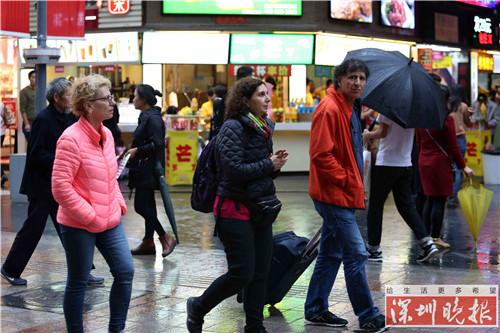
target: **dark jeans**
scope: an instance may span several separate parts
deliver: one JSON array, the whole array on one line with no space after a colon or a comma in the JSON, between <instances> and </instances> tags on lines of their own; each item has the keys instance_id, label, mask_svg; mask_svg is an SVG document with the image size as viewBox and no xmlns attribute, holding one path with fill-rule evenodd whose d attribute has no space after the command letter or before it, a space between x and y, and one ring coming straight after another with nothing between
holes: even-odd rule
<instances>
[{"instance_id":1,"label":"dark jeans","mask_svg":"<svg viewBox=\"0 0 500 333\"><path fill-rule=\"evenodd\" d=\"M136 188L136 191L134 201L134 205L135 211L145 219L145 235L144 239L148 239L153 240L155 230L159 236L162 236L166 233L157 217L156 203L155 200L154 189L144 188Z\"/></svg>"},{"instance_id":2,"label":"dark jeans","mask_svg":"<svg viewBox=\"0 0 500 333\"><path fill-rule=\"evenodd\" d=\"M440 238L443 223L445 206L447 197L445 196L427 196L424 207L423 215L423 219L427 230L433 238Z\"/></svg>"},{"instance_id":3,"label":"dark jeans","mask_svg":"<svg viewBox=\"0 0 500 333\"><path fill-rule=\"evenodd\" d=\"M53 222L59 237L61 238L59 226L56 219L57 215L58 205L56 201L51 197L42 197L38 198L33 197L29 198L28 215L22 227L18 232L5 261L2 268L10 275L14 277L20 277L28 263L40 240L45 228L49 214Z\"/></svg>"},{"instance_id":4,"label":"dark jeans","mask_svg":"<svg viewBox=\"0 0 500 333\"><path fill-rule=\"evenodd\" d=\"M462 183L462 170L458 169L457 165L453 162L453 164L455 168L455 178L453 186L453 197L456 198L457 194L461 187ZM457 140L459 147L461 153L463 157L465 157L466 147L466 138L465 134L457 136Z\"/></svg>"},{"instance_id":5,"label":"dark jeans","mask_svg":"<svg viewBox=\"0 0 500 333\"><path fill-rule=\"evenodd\" d=\"M231 219L217 218L217 228L218 234L224 246L228 267L228 272L216 279L199 298L200 304L206 314L225 299L236 294L244 288L244 308L246 316L246 331L258 330L263 324L263 310L266 294L267 280L271 262L273 245L271 225L256 227L253 221L246 221Z\"/></svg>"},{"instance_id":6,"label":"dark jeans","mask_svg":"<svg viewBox=\"0 0 500 333\"><path fill-rule=\"evenodd\" d=\"M428 236L421 218L417 212L415 201L411 191L412 175L412 167L398 167L374 166L372 170L369 206L367 216L368 245L375 246L380 245L382 232L382 223L384 206L388 195L392 191L397 209L399 213L415 235L418 240Z\"/></svg>"},{"instance_id":7,"label":"dark jeans","mask_svg":"<svg viewBox=\"0 0 500 333\"><path fill-rule=\"evenodd\" d=\"M131 254L122 223L116 227L100 233L91 233L85 230L61 225L61 235L66 255L68 273L63 305L68 333L77 332L83 332L83 316L84 298L95 248L97 247L109 266L114 279L110 294L109 304L110 310L109 332L119 332L124 330L131 295L134 270Z\"/></svg>"},{"instance_id":8,"label":"dark jeans","mask_svg":"<svg viewBox=\"0 0 500 333\"><path fill-rule=\"evenodd\" d=\"M305 306L305 316L308 317L321 314L328 311L328 299L335 281L341 262L344 266L344 272L347 290L351 304L361 323L370 320L379 314L378 308L374 306L367 280L365 269L367 258L365 244L356 221L354 209L336 206L314 201L315 208L323 219L319 253L309 285Z\"/></svg>"}]
</instances>

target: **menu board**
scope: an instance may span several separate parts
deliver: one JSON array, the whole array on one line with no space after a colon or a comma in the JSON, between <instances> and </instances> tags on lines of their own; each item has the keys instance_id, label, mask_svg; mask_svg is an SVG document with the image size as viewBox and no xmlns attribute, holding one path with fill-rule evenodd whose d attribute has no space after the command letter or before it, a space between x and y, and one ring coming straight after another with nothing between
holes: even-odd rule
<instances>
[{"instance_id":1,"label":"menu board","mask_svg":"<svg viewBox=\"0 0 500 333\"><path fill-rule=\"evenodd\" d=\"M312 64L313 59L314 35L272 34L231 34L230 57L230 63L235 64Z\"/></svg>"},{"instance_id":2,"label":"menu board","mask_svg":"<svg viewBox=\"0 0 500 333\"><path fill-rule=\"evenodd\" d=\"M195 0L163 0L163 14L194 14L217 15L261 15L284 16L298 16L302 15L302 0Z\"/></svg>"},{"instance_id":3,"label":"menu board","mask_svg":"<svg viewBox=\"0 0 500 333\"><path fill-rule=\"evenodd\" d=\"M383 24L387 26L403 28L415 29L414 0L381 0L381 15Z\"/></svg>"},{"instance_id":4,"label":"menu board","mask_svg":"<svg viewBox=\"0 0 500 333\"><path fill-rule=\"evenodd\" d=\"M60 56L59 63L63 64L72 63L140 63L138 40L138 32L122 32L120 33L110 33L86 34L84 40L47 40L47 47L60 48ZM19 46L21 55L24 49L35 48L37 44L36 39L19 39ZM21 57L23 65L25 62L24 57Z\"/></svg>"},{"instance_id":5,"label":"menu board","mask_svg":"<svg viewBox=\"0 0 500 333\"><path fill-rule=\"evenodd\" d=\"M349 1L343 0L331 0L330 5L330 14L331 18L345 20L363 22L372 23L372 0L353 0Z\"/></svg>"}]
</instances>

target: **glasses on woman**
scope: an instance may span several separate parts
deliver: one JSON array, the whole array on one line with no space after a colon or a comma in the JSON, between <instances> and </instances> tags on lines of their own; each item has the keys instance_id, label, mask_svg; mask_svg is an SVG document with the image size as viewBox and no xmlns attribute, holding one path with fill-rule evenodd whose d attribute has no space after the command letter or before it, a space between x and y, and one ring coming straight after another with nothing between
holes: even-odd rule
<instances>
[{"instance_id":1,"label":"glasses on woman","mask_svg":"<svg viewBox=\"0 0 500 333\"><path fill-rule=\"evenodd\" d=\"M108 95L103 97L91 99L89 101L106 100L108 100L109 103L114 103L115 101L113 95Z\"/></svg>"}]
</instances>

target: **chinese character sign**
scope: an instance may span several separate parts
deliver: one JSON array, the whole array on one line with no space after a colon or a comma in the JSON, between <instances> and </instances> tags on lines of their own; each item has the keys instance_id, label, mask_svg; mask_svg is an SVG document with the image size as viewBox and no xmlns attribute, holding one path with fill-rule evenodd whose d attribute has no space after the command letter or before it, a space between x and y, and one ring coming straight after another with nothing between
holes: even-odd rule
<instances>
[{"instance_id":1,"label":"chinese character sign","mask_svg":"<svg viewBox=\"0 0 500 333\"><path fill-rule=\"evenodd\" d=\"M127 14L130 10L130 0L108 0L108 12L113 15L122 15Z\"/></svg>"},{"instance_id":2,"label":"chinese character sign","mask_svg":"<svg viewBox=\"0 0 500 333\"><path fill-rule=\"evenodd\" d=\"M487 142L489 142L491 138L491 130L466 130L466 136L467 144L466 149L465 160L468 166L474 171L474 175L478 176L482 176L483 171L482 168L482 152Z\"/></svg>"},{"instance_id":3,"label":"chinese character sign","mask_svg":"<svg viewBox=\"0 0 500 333\"><path fill-rule=\"evenodd\" d=\"M166 177L168 185L188 185L192 184L192 180L197 161L198 149L198 135L196 131L168 131L167 135L169 139L167 150L167 160Z\"/></svg>"},{"instance_id":4,"label":"chinese character sign","mask_svg":"<svg viewBox=\"0 0 500 333\"><path fill-rule=\"evenodd\" d=\"M498 327L498 287L494 285L469 285L455 286L451 285L399 286L386 286L386 325L392 326L435 327L456 327L460 326L471 327Z\"/></svg>"}]
</instances>

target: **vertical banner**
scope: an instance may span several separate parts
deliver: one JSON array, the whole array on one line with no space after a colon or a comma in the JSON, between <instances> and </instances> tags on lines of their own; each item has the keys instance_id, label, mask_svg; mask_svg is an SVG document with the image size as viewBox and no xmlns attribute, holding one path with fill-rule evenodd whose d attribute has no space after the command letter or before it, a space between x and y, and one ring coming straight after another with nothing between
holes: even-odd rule
<instances>
[{"instance_id":1,"label":"vertical banner","mask_svg":"<svg viewBox=\"0 0 500 333\"><path fill-rule=\"evenodd\" d=\"M466 133L466 139L467 141L465 159L466 163L474 172L475 176L483 176L483 169L482 152L486 144L491 141L491 130L467 130Z\"/></svg>"},{"instance_id":2,"label":"vertical banner","mask_svg":"<svg viewBox=\"0 0 500 333\"><path fill-rule=\"evenodd\" d=\"M85 1L81 0L63 1L65 0L49 0L47 3L47 34L49 38L55 39L59 38L84 37L85 33Z\"/></svg>"},{"instance_id":3,"label":"vertical banner","mask_svg":"<svg viewBox=\"0 0 500 333\"><path fill-rule=\"evenodd\" d=\"M198 135L197 131L168 131L169 142L168 143L167 158L166 177L168 185L191 185L194 172L196 167L198 147Z\"/></svg>"},{"instance_id":4,"label":"vertical banner","mask_svg":"<svg viewBox=\"0 0 500 333\"><path fill-rule=\"evenodd\" d=\"M12 1L2 0L0 3L0 35L12 36L21 37L29 37L29 11L30 1L28 0L19 1L19 0Z\"/></svg>"}]
</instances>

